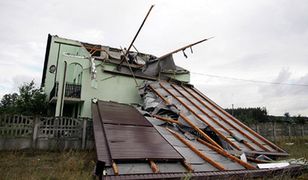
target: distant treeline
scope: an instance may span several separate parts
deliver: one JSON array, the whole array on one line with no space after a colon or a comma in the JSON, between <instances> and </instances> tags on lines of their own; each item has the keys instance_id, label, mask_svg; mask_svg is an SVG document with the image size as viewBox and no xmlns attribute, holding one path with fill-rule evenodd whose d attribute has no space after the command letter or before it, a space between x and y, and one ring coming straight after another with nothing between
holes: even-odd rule
<instances>
[{"instance_id":1,"label":"distant treeline","mask_svg":"<svg viewBox=\"0 0 308 180\"><path fill-rule=\"evenodd\" d=\"M225 109L226 111L238 119L247 124L251 124L261 122L269 122L273 121L278 122L286 122L299 124L308 123L308 117L303 116L299 115L295 116L291 116L287 111L283 116L278 116L268 115L265 107L257 107L255 108L241 108L229 109Z\"/></svg>"}]
</instances>

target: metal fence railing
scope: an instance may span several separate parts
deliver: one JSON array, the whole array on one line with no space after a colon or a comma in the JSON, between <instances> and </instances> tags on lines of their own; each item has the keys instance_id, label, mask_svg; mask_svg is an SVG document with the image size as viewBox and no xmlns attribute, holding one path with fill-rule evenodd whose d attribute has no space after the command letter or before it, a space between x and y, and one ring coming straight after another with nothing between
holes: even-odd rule
<instances>
[{"instance_id":1,"label":"metal fence railing","mask_svg":"<svg viewBox=\"0 0 308 180\"><path fill-rule=\"evenodd\" d=\"M70 83L66 83L64 96L66 97L75 98L80 98L81 96L81 85L74 84ZM50 99L54 97L57 97L59 85L59 82L56 82L50 94Z\"/></svg>"}]
</instances>

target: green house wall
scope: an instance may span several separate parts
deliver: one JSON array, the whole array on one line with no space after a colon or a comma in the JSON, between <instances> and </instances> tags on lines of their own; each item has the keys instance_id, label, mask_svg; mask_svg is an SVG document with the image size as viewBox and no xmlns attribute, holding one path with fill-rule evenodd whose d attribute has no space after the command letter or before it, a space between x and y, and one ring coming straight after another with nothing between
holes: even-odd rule
<instances>
[{"instance_id":1,"label":"green house wall","mask_svg":"<svg viewBox=\"0 0 308 180\"><path fill-rule=\"evenodd\" d=\"M107 63L95 60L96 72L96 78L92 80L91 77L91 62L89 58L90 56L89 52L84 48L80 42L57 37L58 36L52 36L49 55L47 63L47 67L44 86L44 90L47 95L47 100L50 100L50 94L54 86L55 82L59 82L59 87L58 98L60 95L60 91L62 87L63 81L70 83L76 74L73 70L70 65L78 63L81 66L82 70L78 70L78 74L82 74L81 83L81 95L79 105L80 107L78 116L83 117L91 117L91 102L93 98L108 101L113 101L130 104L135 103L142 104L141 98L138 93L138 88L136 85L135 80L131 77L118 74L113 74L102 72L105 70L115 70L116 66L115 64ZM189 82L189 74L172 75L177 79L182 81ZM54 104L56 111L55 116L59 115L57 112L60 108L59 97L56 103ZM57 69L54 73L49 72L49 68L51 65L55 65ZM136 78L138 85L142 84L144 80ZM66 77L64 81L65 61L67 64L66 73ZM64 107L69 103L64 99Z\"/></svg>"}]
</instances>

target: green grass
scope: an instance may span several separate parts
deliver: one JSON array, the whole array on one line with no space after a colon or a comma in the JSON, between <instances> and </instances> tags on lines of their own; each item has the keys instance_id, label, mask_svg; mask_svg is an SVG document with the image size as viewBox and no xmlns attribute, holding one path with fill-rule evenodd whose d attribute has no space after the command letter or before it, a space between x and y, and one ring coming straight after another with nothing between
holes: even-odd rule
<instances>
[{"instance_id":1,"label":"green grass","mask_svg":"<svg viewBox=\"0 0 308 180\"><path fill-rule=\"evenodd\" d=\"M93 172L95 164L95 151L67 151L61 152L39 151L28 151L0 151L0 180L22 179L31 180L41 179L44 180L56 180L58 179L79 180L93 179ZM308 137L303 138L291 138L281 139L275 142L278 145L287 151L291 155L285 159L296 158L304 158L308 159ZM292 178L285 174L273 179L288 179ZM308 179L308 173L307 173L297 178L299 179ZM288 145L285 143L295 143L292 145Z\"/></svg>"},{"instance_id":2,"label":"green grass","mask_svg":"<svg viewBox=\"0 0 308 180\"><path fill-rule=\"evenodd\" d=\"M0 154L0 179L6 180L17 179L24 179L28 180L41 179L47 180L66 179L71 180L80 179L93 179L92 174L95 164L95 152L91 151L76 151L58 152L38 151L32 152L28 151L24 152L18 151L2 151Z\"/></svg>"},{"instance_id":3,"label":"green grass","mask_svg":"<svg viewBox=\"0 0 308 180\"><path fill-rule=\"evenodd\" d=\"M289 153L291 155L287 158L299 158L303 157L307 159L308 159L308 137L306 136L307 137L289 138L280 139L274 143L281 147ZM290 143L295 143L292 145L288 143Z\"/></svg>"},{"instance_id":4,"label":"green grass","mask_svg":"<svg viewBox=\"0 0 308 180\"><path fill-rule=\"evenodd\" d=\"M289 156L280 160L286 159L290 159L295 158L295 159L304 158L307 160L308 160L308 137L299 137L295 138L284 138L277 141L274 143L281 147L285 150L291 155ZM297 179L308 179L308 174L307 170L304 174L296 178ZM282 176L277 179L290 179L292 178L287 175L285 176L282 175Z\"/></svg>"}]
</instances>

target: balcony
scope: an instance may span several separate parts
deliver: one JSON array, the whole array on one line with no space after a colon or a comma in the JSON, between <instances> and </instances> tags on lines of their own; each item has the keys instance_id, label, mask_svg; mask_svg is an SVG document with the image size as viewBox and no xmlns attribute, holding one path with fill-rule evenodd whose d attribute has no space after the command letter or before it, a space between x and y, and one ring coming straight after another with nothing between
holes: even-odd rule
<instances>
[{"instance_id":1,"label":"balcony","mask_svg":"<svg viewBox=\"0 0 308 180\"><path fill-rule=\"evenodd\" d=\"M81 92L81 85L79 85L71 83L66 83L64 95L64 101L71 102L80 102ZM58 93L59 86L59 82L56 82L50 94L50 102L56 102Z\"/></svg>"}]
</instances>

